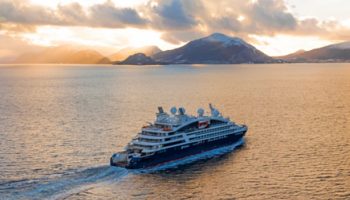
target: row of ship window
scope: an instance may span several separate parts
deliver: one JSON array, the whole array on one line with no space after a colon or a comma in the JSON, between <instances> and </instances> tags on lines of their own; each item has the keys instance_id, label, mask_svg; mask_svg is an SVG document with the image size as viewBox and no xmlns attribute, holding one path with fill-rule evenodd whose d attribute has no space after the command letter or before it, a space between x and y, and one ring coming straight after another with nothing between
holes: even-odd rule
<instances>
[{"instance_id":1,"label":"row of ship window","mask_svg":"<svg viewBox=\"0 0 350 200\"><path fill-rule=\"evenodd\" d=\"M142 135L157 136L166 136L166 134L164 133L150 132L143 131L142 134Z\"/></svg>"},{"instance_id":2,"label":"row of ship window","mask_svg":"<svg viewBox=\"0 0 350 200\"><path fill-rule=\"evenodd\" d=\"M200 131L193 133L188 134L189 136L192 135L196 134L200 134L216 131L225 130L229 127L226 126L222 126L224 127L220 127L208 129L204 129Z\"/></svg>"},{"instance_id":3,"label":"row of ship window","mask_svg":"<svg viewBox=\"0 0 350 200\"><path fill-rule=\"evenodd\" d=\"M138 138L139 141L144 142L159 142L162 140L158 139L154 139L142 138Z\"/></svg>"},{"instance_id":4,"label":"row of ship window","mask_svg":"<svg viewBox=\"0 0 350 200\"><path fill-rule=\"evenodd\" d=\"M205 129L195 133L188 134L189 136L195 134L202 134L215 131L219 131L219 132L206 135L199 136L192 138L189 139L192 141L197 139L201 139L219 135L226 133L228 133L233 130L227 130L228 126L224 126L222 127L213 128L209 129ZM160 142L163 140L159 139L154 139L138 138L139 141L150 142ZM169 141L174 140L181 138L182 138L182 134L178 136L169 138L165 138L165 141ZM184 141L175 141L177 142L173 142L162 145L165 146L169 146L177 144L182 142ZM151 148L149 146L139 145L147 148Z\"/></svg>"},{"instance_id":5,"label":"row of ship window","mask_svg":"<svg viewBox=\"0 0 350 200\"><path fill-rule=\"evenodd\" d=\"M193 133L188 134L188 135L197 134L205 133L209 131L214 131L226 128L226 126L222 126L224 127L213 128L205 129L197 131ZM144 131L143 130L142 135L157 136L167 136L167 134L165 133L149 132ZM168 133L169 136L177 133L173 132L170 132L172 133Z\"/></svg>"},{"instance_id":6,"label":"row of ship window","mask_svg":"<svg viewBox=\"0 0 350 200\"><path fill-rule=\"evenodd\" d=\"M199 139L210 138L208 137L218 136L232 132L232 130L224 130L219 132L206 135L199 136L192 138L190 138L190 142L191 141Z\"/></svg>"},{"instance_id":7,"label":"row of ship window","mask_svg":"<svg viewBox=\"0 0 350 200\"><path fill-rule=\"evenodd\" d=\"M231 130L224 130L219 132L206 135L203 135L192 138L190 138L190 142L191 141L199 139L203 139L210 138L214 136L223 137L224 135L229 133L233 131ZM169 143L163 145L161 146L166 147L178 144L185 142L184 140L179 140L181 141L177 141ZM136 145L142 147L143 147L147 149L155 149L158 147L156 146L150 146L140 145Z\"/></svg>"},{"instance_id":8,"label":"row of ship window","mask_svg":"<svg viewBox=\"0 0 350 200\"><path fill-rule=\"evenodd\" d=\"M188 136L190 136L196 134L202 134L210 132L223 130L227 129L227 126L222 126L224 127L220 127L208 129L204 129L200 131L196 131L198 132L188 134ZM152 139L140 138L137 140L147 142L162 142L162 140L160 139ZM165 141L169 141L181 138L183 136L181 135L178 136L169 138L165 138L164 142ZM149 132L144 132L141 134L146 135L150 135ZM150 133L154 135L157 134L161 134L161 133ZM165 133L162 133L162 135L163 134Z\"/></svg>"},{"instance_id":9,"label":"row of ship window","mask_svg":"<svg viewBox=\"0 0 350 200\"><path fill-rule=\"evenodd\" d=\"M227 134L233 131L231 130L223 130L219 132L206 135L198 136L199 137L190 138L190 141L192 141L196 139L202 139L209 138L215 136L219 136L216 138L224 138L225 136L225 134ZM163 147L166 147L178 144L185 142L184 140L179 140L181 141L171 142L173 143L164 144Z\"/></svg>"},{"instance_id":10,"label":"row of ship window","mask_svg":"<svg viewBox=\"0 0 350 200\"><path fill-rule=\"evenodd\" d=\"M154 139L142 138L138 138L139 141L144 142L154 142L152 143L162 142L162 139ZM182 135L180 135L173 137L169 138L165 138L164 141L169 141L177 139L182 138Z\"/></svg>"}]
</instances>

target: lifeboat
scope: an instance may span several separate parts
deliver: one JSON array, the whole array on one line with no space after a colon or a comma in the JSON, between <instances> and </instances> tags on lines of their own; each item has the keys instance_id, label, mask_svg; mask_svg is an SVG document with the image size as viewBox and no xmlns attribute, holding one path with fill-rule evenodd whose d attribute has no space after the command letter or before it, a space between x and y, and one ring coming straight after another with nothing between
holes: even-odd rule
<instances>
[{"instance_id":1,"label":"lifeboat","mask_svg":"<svg viewBox=\"0 0 350 200\"><path fill-rule=\"evenodd\" d=\"M198 121L198 127L199 129L206 128L209 126L210 122L208 121Z\"/></svg>"},{"instance_id":2,"label":"lifeboat","mask_svg":"<svg viewBox=\"0 0 350 200\"><path fill-rule=\"evenodd\" d=\"M165 127L164 126L163 131L172 131L172 128L170 127Z\"/></svg>"}]
</instances>

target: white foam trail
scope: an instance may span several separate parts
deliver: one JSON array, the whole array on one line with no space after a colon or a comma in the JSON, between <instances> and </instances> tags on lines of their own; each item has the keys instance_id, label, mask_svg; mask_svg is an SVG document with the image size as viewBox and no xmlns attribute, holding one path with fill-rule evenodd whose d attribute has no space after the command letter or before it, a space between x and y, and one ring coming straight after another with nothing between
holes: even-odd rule
<instances>
[{"instance_id":1,"label":"white foam trail","mask_svg":"<svg viewBox=\"0 0 350 200\"><path fill-rule=\"evenodd\" d=\"M111 181L118 181L120 180L128 174L128 170L123 168L115 167L108 167L108 169L101 173L84 180L81 182L78 181L77 186L79 187L71 188L70 190L62 192L52 196L50 199L62 199L66 198L71 195L84 191L88 190L88 189L97 187L101 185L109 183Z\"/></svg>"},{"instance_id":2,"label":"white foam trail","mask_svg":"<svg viewBox=\"0 0 350 200\"><path fill-rule=\"evenodd\" d=\"M46 183L37 184L25 191L23 191L12 196L8 199L61 199L93 187L96 187L100 184L107 183L105 182L120 180L128 174L128 170L122 168L106 166L101 166L99 167L91 168L80 171L73 174L61 177L56 179L50 180Z\"/></svg>"},{"instance_id":3,"label":"white foam trail","mask_svg":"<svg viewBox=\"0 0 350 200\"><path fill-rule=\"evenodd\" d=\"M175 168L179 166L195 162L201 160L210 158L228 153L232 151L238 147L243 145L244 144L244 140L242 137L240 140L233 144L228 146L222 147L205 152L198 154L174 161L169 162L162 165L153 167L148 169L144 169L132 170L132 172L137 173L150 173L167 169Z\"/></svg>"}]
</instances>

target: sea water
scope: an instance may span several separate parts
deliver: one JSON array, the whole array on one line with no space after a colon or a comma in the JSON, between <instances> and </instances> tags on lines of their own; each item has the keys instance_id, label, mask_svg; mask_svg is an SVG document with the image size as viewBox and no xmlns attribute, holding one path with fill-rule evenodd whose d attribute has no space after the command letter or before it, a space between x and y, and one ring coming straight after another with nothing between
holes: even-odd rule
<instances>
[{"instance_id":1,"label":"sea water","mask_svg":"<svg viewBox=\"0 0 350 200\"><path fill-rule=\"evenodd\" d=\"M350 64L268 64L262 65L178 65L156 66L66 65L0 65L0 199L205 199L350 199ZM122 169L108 166L110 156L124 147L138 132L143 125L154 120L157 107L162 105L166 111L172 106L185 107L187 112L195 114L199 106L208 111L208 103L212 103L226 116L239 123L248 124L244 147L232 151L214 152L203 159L187 164L143 172Z\"/></svg>"}]
</instances>

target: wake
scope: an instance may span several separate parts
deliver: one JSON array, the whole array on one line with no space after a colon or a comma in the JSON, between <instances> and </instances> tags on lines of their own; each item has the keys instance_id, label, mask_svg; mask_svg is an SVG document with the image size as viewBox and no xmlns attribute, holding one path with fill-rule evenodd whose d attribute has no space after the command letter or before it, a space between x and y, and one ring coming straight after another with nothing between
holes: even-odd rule
<instances>
[{"instance_id":1,"label":"wake","mask_svg":"<svg viewBox=\"0 0 350 200\"><path fill-rule=\"evenodd\" d=\"M129 174L136 174L151 173L171 169L194 162L211 158L231 152L245 143L243 138L234 144L187 157L150 168L134 170L128 170L120 167L100 166L77 170L58 177L50 178L48 177L40 179L15 181L4 183L0 183L0 199L62 199L77 193L108 184L117 182Z\"/></svg>"},{"instance_id":2,"label":"wake","mask_svg":"<svg viewBox=\"0 0 350 200\"><path fill-rule=\"evenodd\" d=\"M0 197L6 199L61 199L76 193L87 190L91 188L97 187L102 184L106 184L110 182L115 182L121 179L128 174L128 170L121 168L106 166L100 166L98 167L89 168L78 171L78 170L72 173L61 177L49 179L44 178L35 180L25 180L6 183L2 183L0 186Z\"/></svg>"}]
</instances>

